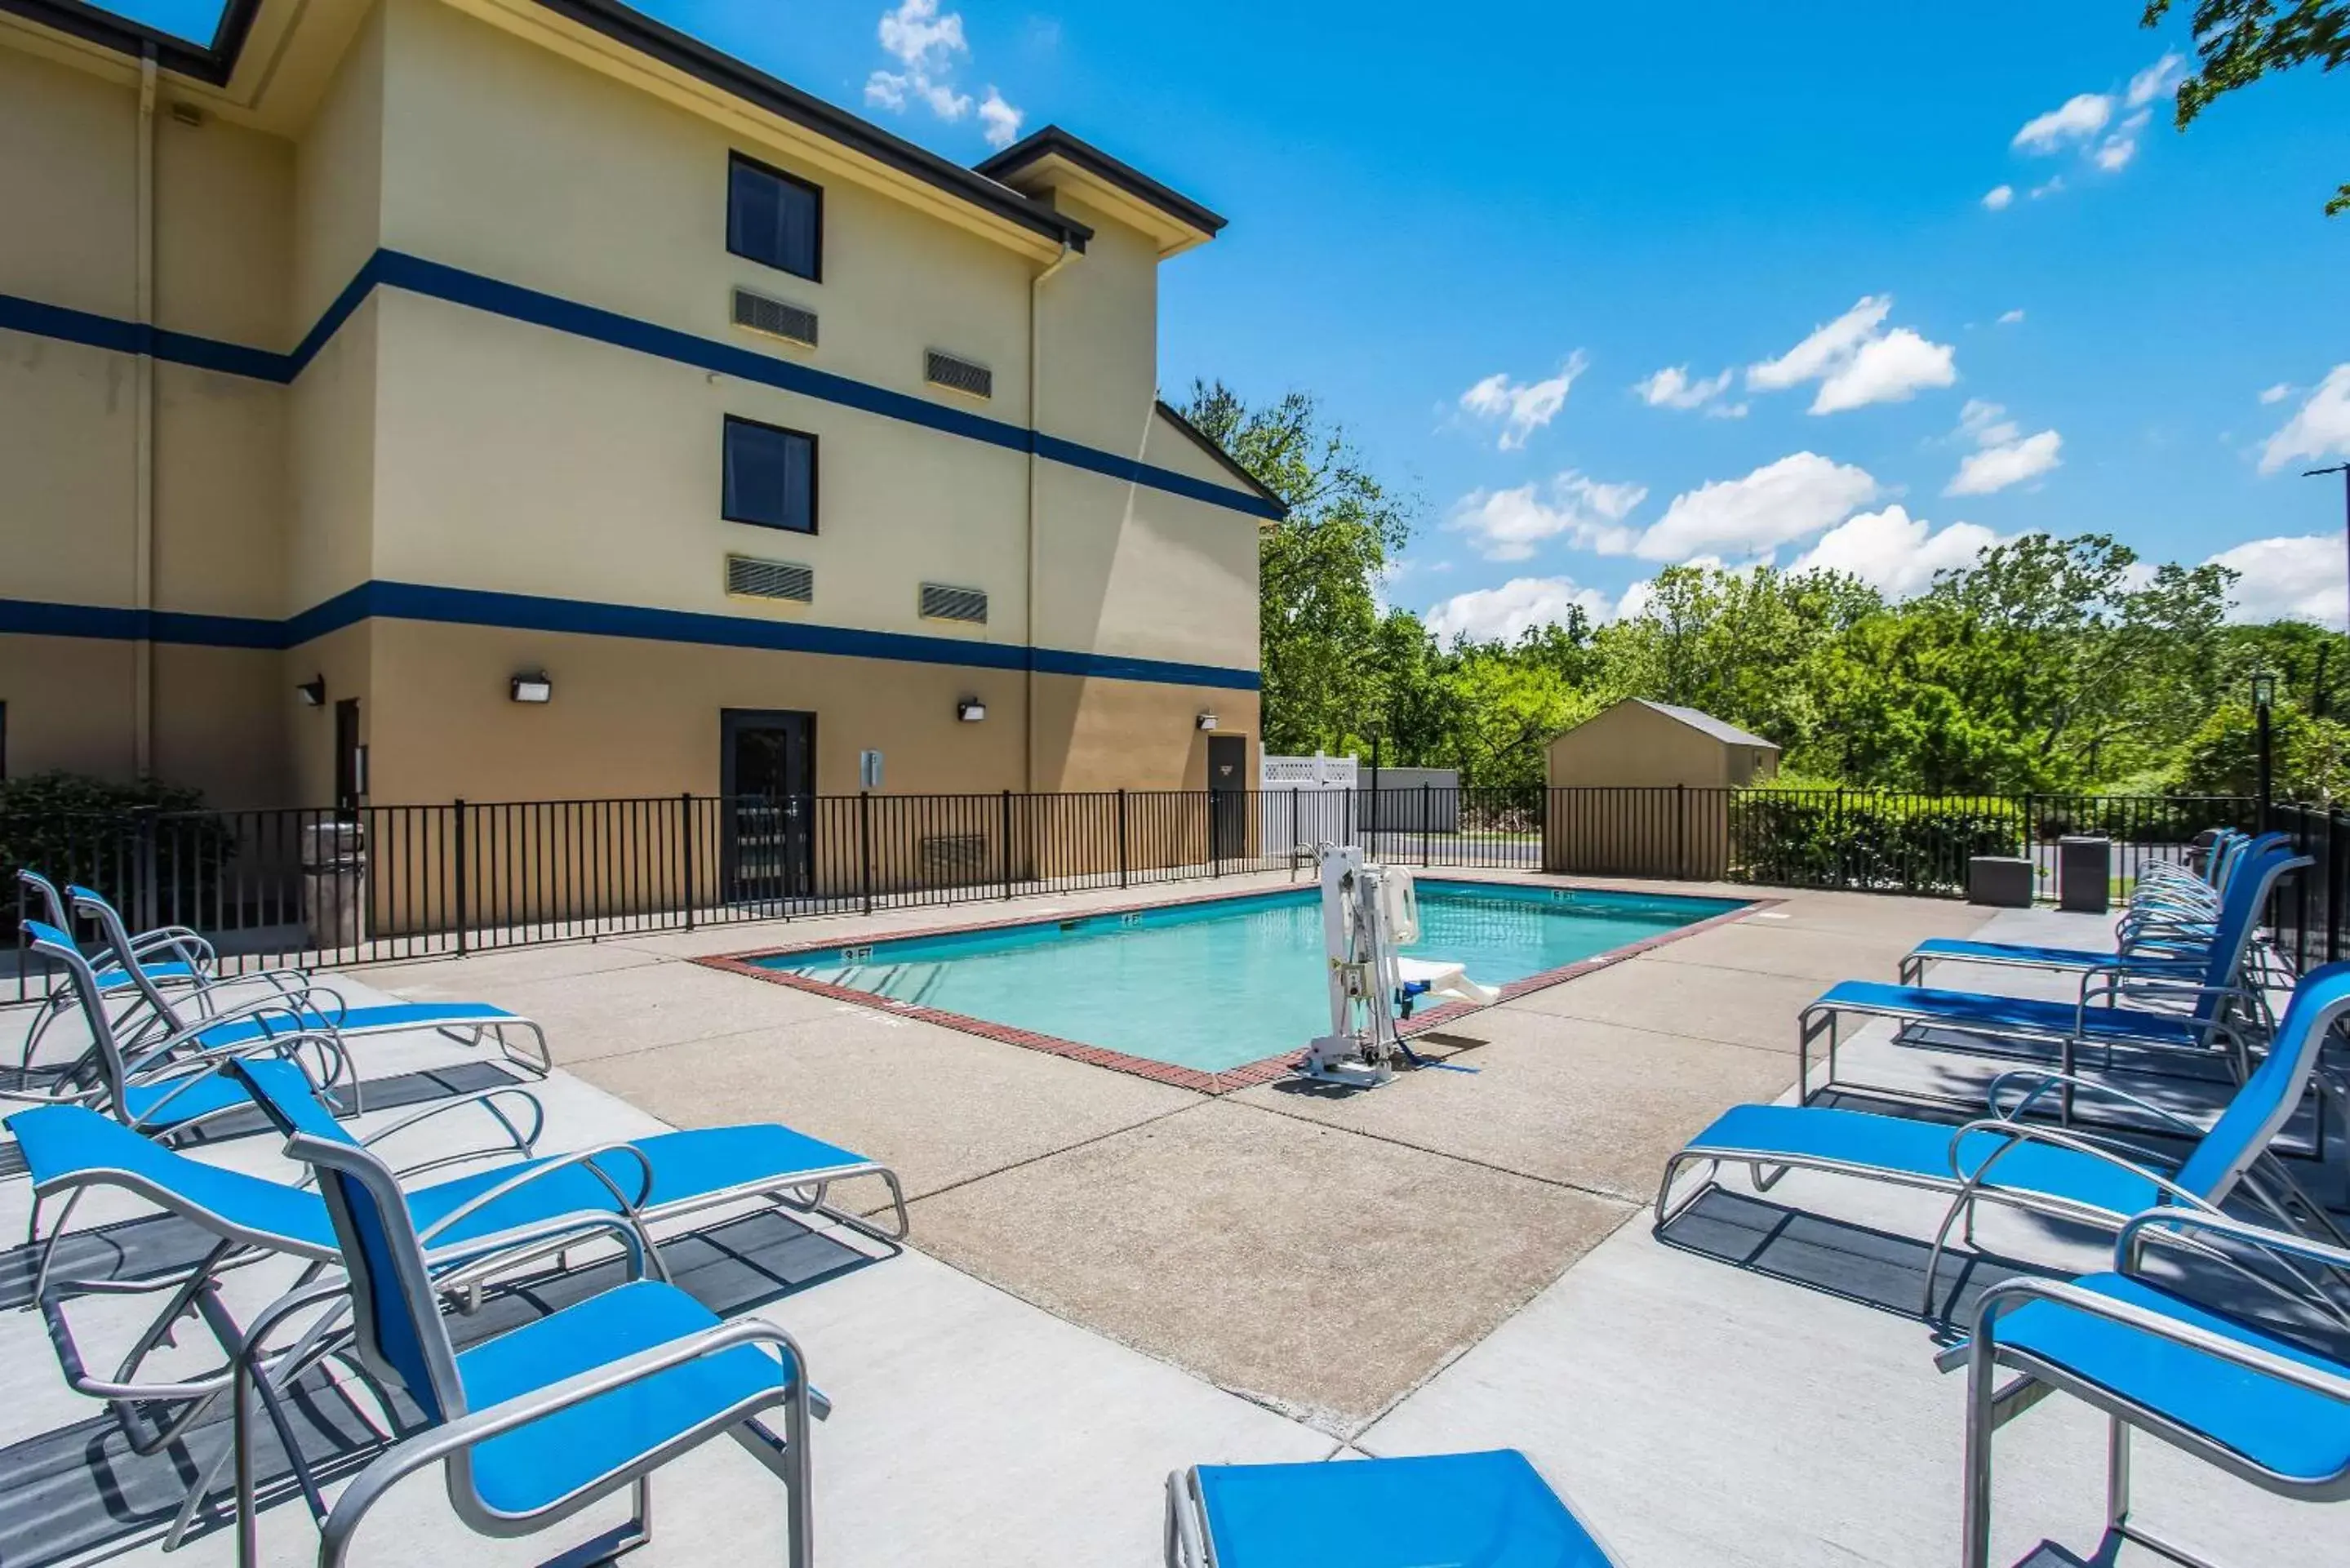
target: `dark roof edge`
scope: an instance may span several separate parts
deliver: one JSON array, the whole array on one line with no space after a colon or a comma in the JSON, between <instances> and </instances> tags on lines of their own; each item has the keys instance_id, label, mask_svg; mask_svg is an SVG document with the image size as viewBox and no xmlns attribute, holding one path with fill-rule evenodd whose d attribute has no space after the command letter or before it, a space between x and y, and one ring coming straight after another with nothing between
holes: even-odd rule
<instances>
[{"instance_id":1,"label":"dark roof edge","mask_svg":"<svg viewBox=\"0 0 2350 1568\"><path fill-rule=\"evenodd\" d=\"M227 0L211 42L201 46L75 0L0 0L0 10L13 13L55 30L137 59L152 50L159 68L217 87L228 82L262 0Z\"/></svg>"},{"instance_id":2,"label":"dark roof edge","mask_svg":"<svg viewBox=\"0 0 2350 1568\"><path fill-rule=\"evenodd\" d=\"M858 117L827 103L616 0L537 0L541 5L652 58L1023 226L1082 250L1091 236L1091 229L983 174L925 151Z\"/></svg>"},{"instance_id":3,"label":"dark roof edge","mask_svg":"<svg viewBox=\"0 0 2350 1568\"><path fill-rule=\"evenodd\" d=\"M1002 181L1026 165L1055 154L1145 202L1211 236L1226 225L1225 218L1056 126L1048 125L975 166L977 172Z\"/></svg>"},{"instance_id":4,"label":"dark roof edge","mask_svg":"<svg viewBox=\"0 0 2350 1568\"><path fill-rule=\"evenodd\" d=\"M1287 517L1289 506L1285 500L1237 462L1229 452L1162 399L1156 401L1156 410L1174 425L1176 429L1250 490L1278 508L1283 518Z\"/></svg>"},{"instance_id":5,"label":"dark roof edge","mask_svg":"<svg viewBox=\"0 0 2350 1568\"><path fill-rule=\"evenodd\" d=\"M613 40L1015 223L1082 251L1091 236L1091 229L983 174L927 151L868 121L824 102L614 0L539 0L539 4ZM195 46L76 0L0 0L0 9L137 59L152 48L160 68L216 87L227 85L264 0L227 0L211 45Z\"/></svg>"}]
</instances>

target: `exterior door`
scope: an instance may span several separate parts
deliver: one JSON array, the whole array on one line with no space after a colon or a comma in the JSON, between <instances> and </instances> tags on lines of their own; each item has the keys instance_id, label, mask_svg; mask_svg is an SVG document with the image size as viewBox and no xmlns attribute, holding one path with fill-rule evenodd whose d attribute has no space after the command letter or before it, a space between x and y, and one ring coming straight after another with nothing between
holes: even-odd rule
<instances>
[{"instance_id":1,"label":"exterior door","mask_svg":"<svg viewBox=\"0 0 2350 1568\"><path fill-rule=\"evenodd\" d=\"M355 817L361 795L366 793L365 761L360 738L360 706L359 699L338 700L334 711L334 784L335 805L338 815L346 820Z\"/></svg>"},{"instance_id":2,"label":"exterior door","mask_svg":"<svg viewBox=\"0 0 2350 1568\"><path fill-rule=\"evenodd\" d=\"M795 711L728 710L722 712L723 854L730 901L760 901L808 897L812 895L816 770L814 714Z\"/></svg>"},{"instance_id":3,"label":"exterior door","mask_svg":"<svg viewBox=\"0 0 2350 1568\"><path fill-rule=\"evenodd\" d=\"M1247 852L1249 786L1246 736L1211 735L1208 748L1208 776L1211 815L1211 857L1217 861L1244 857Z\"/></svg>"}]
</instances>

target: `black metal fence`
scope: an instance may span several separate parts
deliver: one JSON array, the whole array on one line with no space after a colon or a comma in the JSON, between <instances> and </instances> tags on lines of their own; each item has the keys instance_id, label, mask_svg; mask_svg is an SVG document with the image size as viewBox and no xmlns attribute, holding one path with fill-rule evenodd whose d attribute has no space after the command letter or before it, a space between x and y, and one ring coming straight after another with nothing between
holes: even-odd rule
<instances>
[{"instance_id":1,"label":"black metal fence","mask_svg":"<svg viewBox=\"0 0 2350 1568\"><path fill-rule=\"evenodd\" d=\"M1426 867L1471 867L1961 897L1970 857L1988 854L2031 856L2052 894L2054 842L2068 833L2099 834L2113 841L2116 897L2152 861L2178 859L2199 830L2255 824L2256 803L2232 798L1907 795L1876 792L1669 788L1503 789L1426 786L1376 790L1176 791L728 798L695 796L259 811L135 812L60 818L0 847L0 870L23 866L101 891L139 928L186 924L217 942L230 965L264 960L320 965L466 952L578 938L1283 871L1308 875L1315 844L1360 843L1374 858ZM2331 811L2278 808L2278 820L2323 849L2323 875L2305 879L2288 919L2300 951L2323 959L2339 950L2350 833ZM18 966L18 995L42 985L38 963ZM16 919L44 917L18 890Z\"/></svg>"}]
</instances>

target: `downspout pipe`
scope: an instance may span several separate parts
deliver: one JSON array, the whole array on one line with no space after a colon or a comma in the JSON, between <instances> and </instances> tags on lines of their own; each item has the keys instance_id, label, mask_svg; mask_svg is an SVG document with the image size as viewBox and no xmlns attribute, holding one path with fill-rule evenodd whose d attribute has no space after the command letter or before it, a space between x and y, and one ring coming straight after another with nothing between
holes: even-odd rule
<instances>
[{"instance_id":1,"label":"downspout pipe","mask_svg":"<svg viewBox=\"0 0 2350 1568\"><path fill-rule=\"evenodd\" d=\"M1041 298L1044 286L1080 253L1064 239L1058 255L1033 277L1030 302L1027 389L1027 498L1024 540L1025 572L1024 646L1028 651L1024 663L1024 793L1034 794L1036 788L1038 774L1035 674L1033 656L1036 646L1039 574L1037 541L1040 504L1040 472L1036 446L1041 404Z\"/></svg>"},{"instance_id":2,"label":"downspout pipe","mask_svg":"<svg viewBox=\"0 0 2350 1568\"><path fill-rule=\"evenodd\" d=\"M136 347L133 396L134 443L133 597L142 634L134 645L134 770L140 778L151 777L154 770L155 692L154 642L144 633L154 604L155 369L151 340L155 306L155 112L158 83L157 57L151 42L140 57L136 135L135 304Z\"/></svg>"}]
</instances>

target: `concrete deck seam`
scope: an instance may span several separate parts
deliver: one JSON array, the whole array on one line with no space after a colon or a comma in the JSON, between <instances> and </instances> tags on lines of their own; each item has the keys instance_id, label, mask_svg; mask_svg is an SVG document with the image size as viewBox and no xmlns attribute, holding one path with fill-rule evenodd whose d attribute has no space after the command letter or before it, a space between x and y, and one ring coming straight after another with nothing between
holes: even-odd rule
<instances>
[{"instance_id":1,"label":"concrete deck seam","mask_svg":"<svg viewBox=\"0 0 2350 1568\"><path fill-rule=\"evenodd\" d=\"M1742 1049L1766 1054L1794 1057L1796 1049L1778 1047L1672 1030L1659 1029L1616 1020L1562 1012L1529 1005L1531 996L1547 993L1536 992L1499 1005L1503 1008L1522 1007L1523 1011L1554 1020L1586 1023L1608 1028L1627 1030L1669 1039Z\"/></svg>"},{"instance_id":2,"label":"concrete deck seam","mask_svg":"<svg viewBox=\"0 0 2350 1568\"><path fill-rule=\"evenodd\" d=\"M1334 1124L1275 1106L1224 1096L1222 1101L1239 1109L1254 1110L1284 1117L1322 1130L1341 1133L1409 1149L1430 1156L1596 1198L1627 1204L1637 1209L1647 1201L1642 1198L1523 1170L1381 1133Z\"/></svg>"}]
</instances>

